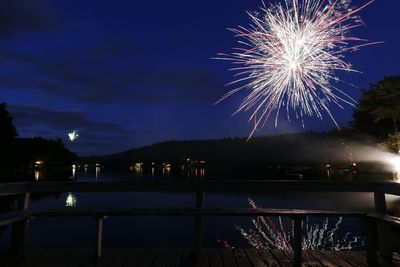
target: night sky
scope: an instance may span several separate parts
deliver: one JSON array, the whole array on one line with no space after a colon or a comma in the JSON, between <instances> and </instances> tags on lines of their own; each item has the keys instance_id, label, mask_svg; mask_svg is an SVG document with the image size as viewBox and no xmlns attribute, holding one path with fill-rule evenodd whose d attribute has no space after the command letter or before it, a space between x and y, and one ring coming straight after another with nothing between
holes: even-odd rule
<instances>
[{"instance_id":1,"label":"night sky","mask_svg":"<svg viewBox=\"0 0 400 267\"><path fill-rule=\"evenodd\" d=\"M247 26L249 21L244 10L255 11L261 4L260 0L235 0L229 1L207 0L198 1L178 0L165 1L99 0L70 1L60 0L1 0L0 5L0 102L6 102L14 118L14 122L21 137L43 136L49 138L62 138L69 148L80 155L105 154L172 139L177 140L200 139L247 136L253 126L246 121L250 113L231 116L246 93L239 93L221 104L213 105L223 94L234 87L224 87L232 78L233 72L228 72L229 63L211 59L221 52L231 52L237 41L227 27ZM382 44L364 48L356 53L348 54L347 58L361 74L339 73L341 79L356 84L359 89L341 85L350 95L358 99L362 90L388 75L400 75L400 15L400 0L379 0L360 13L367 25L356 30L354 35L377 41L386 41ZM317 131L328 130L334 127L333 121L326 120L311 119L305 120L305 129L298 120L291 123L282 120L277 128L270 124L256 135L265 135L313 130ZM352 107L332 110L341 126L347 126L351 119ZM67 132L77 129L82 136L73 143L67 140ZM367 1L353 0L358 5Z\"/></svg>"}]
</instances>

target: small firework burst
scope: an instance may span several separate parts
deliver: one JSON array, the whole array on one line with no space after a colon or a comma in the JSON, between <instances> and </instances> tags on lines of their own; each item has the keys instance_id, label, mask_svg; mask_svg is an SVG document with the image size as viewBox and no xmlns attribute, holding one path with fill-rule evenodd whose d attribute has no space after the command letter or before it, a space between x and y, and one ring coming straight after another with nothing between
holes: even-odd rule
<instances>
[{"instance_id":1,"label":"small firework burst","mask_svg":"<svg viewBox=\"0 0 400 267\"><path fill-rule=\"evenodd\" d=\"M79 136L79 134L77 130L73 130L72 132L68 133L68 137L71 142L74 142Z\"/></svg>"}]
</instances>

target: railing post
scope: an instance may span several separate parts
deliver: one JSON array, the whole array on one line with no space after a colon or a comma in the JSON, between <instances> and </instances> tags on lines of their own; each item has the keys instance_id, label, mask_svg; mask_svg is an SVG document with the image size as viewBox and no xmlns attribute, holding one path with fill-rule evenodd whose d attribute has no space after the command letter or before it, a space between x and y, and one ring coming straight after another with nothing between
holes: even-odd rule
<instances>
[{"instance_id":1,"label":"railing post","mask_svg":"<svg viewBox=\"0 0 400 267\"><path fill-rule=\"evenodd\" d=\"M376 212L382 214L386 214L386 202L385 193L378 192L374 192L374 196L375 208Z\"/></svg>"},{"instance_id":2,"label":"railing post","mask_svg":"<svg viewBox=\"0 0 400 267\"><path fill-rule=\"evenodd\" d=\"M379 254L386 263L389 264L392 262L393 251L394 251L393 245L393 241L392 237L391 228L388 224L382 221L378 221L376 225L377 229L377 237ZM375 209L377 213L384 215L387 213L387 209L386 202L385 193L379 192L374 192L375 205Z\"/></svg>"},{"instance_id":3,"label":"railing post","mask_svg":"<svg viewBox=\"0 0 400 267\"><path fill-rule=\"evenodd\" d=\"M367 217L365 218L364 219L364 226L366 238L366 252L367 262L369 266L378 266L378 261L377 257L378 245L377 226L375 221Z\"/></svg>"},{"instance_id":4,"label":"railing post","mask_svg":"<svg viewBox=\"0 0 400 267\"><path fill-rule=\"evenodd\" d=\"M19 257L23 260L26 255L27 240L28 234L29 220L25 219L25 220L13 223L12 225L10 245L9 249L10 249L11 254L17 255ZM17 209L20 210L27 211L29 206L30 192L25 192L23 199L19 199L17 206Z\"/></svg>"},{"instance_id":5,"label":"railing post","mask_svg":"<svg viewBox=\"0 0 400 267\"><path fill-rule=\"evenodd\" d=\"M388 265L392 262L393 252L394 251L393 244L393 237L394 239L390 225L383 221L378 221L377 224L378 238L378 242L379 254Z\"/></svg>"},{"instance_id":6,"label":"railing post","mask_svg":"<svg viewBox=\"0 0 400 267\"><path fill-rule=\"evenodd\" d=\"M96 255L96 259L100 259L102 255L102 245L103 229L103 225L104 217L101 216L96 218L97 222L97 238Z\"/></svg>"},{"instance_id":7,"label":"railing post","mask_svg":"<svg viewBox=\"0 0 400 267\"><path fill-rule=\"evenodd\" d=\"M196 253L200 252L201 246L202 248L203 231L203 217L201 216L195 216L195 232L194 249L195 253ZM198 191L196 194L196 208L203 208L204 206L204 191Z\"/></svg>"},{"instance_id":8,"label":"railing post","mask_svg":"<svg viewBox=\"0 0 400 267\"><path fill-rule=\"evenodd\" d=\"M302 264L302 230L301 228L302 218L297 216L293 218L294 224L294 235L292 247L293 247L294 257L294 262L296 267L300 267Z\"/></svg>"}]
</instances>

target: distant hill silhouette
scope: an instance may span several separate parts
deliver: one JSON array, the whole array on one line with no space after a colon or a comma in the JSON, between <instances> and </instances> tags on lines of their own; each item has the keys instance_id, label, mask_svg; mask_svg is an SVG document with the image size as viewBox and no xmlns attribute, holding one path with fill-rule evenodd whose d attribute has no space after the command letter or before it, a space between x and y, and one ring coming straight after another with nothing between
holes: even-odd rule
<instances>
[{"instance_id":1,"label":"distant hill silhouette","mask_svg":"<svg viewBox=\"0 0 400 267\"><path fill-rule=\"evenodd\" d=\"M119 170L125 170L135 162L153 162L158 164L165 162L176 164L185 164L188 159L196 161L205 161L208 169L216 170L235 169L250 169L271 168L283 166L306 166L319 169L326 164L352 164L350 143L360 142L367 143L374 143L365 137L355 136L349 131L334 131L325 133L319 133L313 132L261 137L253 138L248 141L244 138L209 140L177 141L167 141L115 154L98 157L81 158L82 163L100 163L108 169Z\"/></svg>"}]
</instances>

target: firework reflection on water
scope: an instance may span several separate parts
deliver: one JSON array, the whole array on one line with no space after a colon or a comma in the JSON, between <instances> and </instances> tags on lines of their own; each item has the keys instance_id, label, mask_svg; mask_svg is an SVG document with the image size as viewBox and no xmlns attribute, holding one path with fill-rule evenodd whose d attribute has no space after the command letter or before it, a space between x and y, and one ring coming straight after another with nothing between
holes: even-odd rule
<instances>
[{"instance_id":1,"label":"firework reflection on water","mask_svg":"<svg viewBox=\"0 0 400 267\"><path fill-rule=\"evenodd\" d=\"M334 251L349 250L363 248L365 244L365 237L354 236L349 231L343 235L341 227L343 220L341 217L334 222L330 222L327 217L320 223L313 222L307 217L302 224L303 233L302 246L303 250L327 250ZM294 236L294 229L293 222L289 219L284 219L281 217L274 218L266 216L260 216L251 220L252 228L247 228L237 225L235 227L251 246L257 249L271 249L275 248L283 250L292 250L292 243ZM226 240L218 240L226 247L233 248ZM253 200L249 197L249 203L252 208L258 208Z\"/></svg>"}]
</instances>

